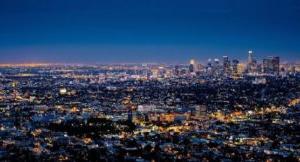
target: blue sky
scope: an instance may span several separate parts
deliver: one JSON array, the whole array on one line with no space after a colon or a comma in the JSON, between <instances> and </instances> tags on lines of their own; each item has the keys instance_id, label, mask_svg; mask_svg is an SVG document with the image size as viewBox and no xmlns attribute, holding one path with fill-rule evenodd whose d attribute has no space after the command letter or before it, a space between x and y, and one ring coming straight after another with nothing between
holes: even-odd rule
<instances>
[{"instance_id":1,"label":"blue sky","mask_svg":"<svg viewBox=\"0 0 300 162\"><path fill-rule=\"evenodd\" d=\"M184 62L193 57L201 61L216 57L227 55L231 58L246 59L248 50L252 48L259 59L269 55L277 55L286 60L300 60L300 0L212 0L208 1L196 0L113 0L108 1L94 0L85 1L81 0L0 0L0 62L61 62L104 63L135 62L157 62L176 63Z\"/></svg>"}]
</instances>

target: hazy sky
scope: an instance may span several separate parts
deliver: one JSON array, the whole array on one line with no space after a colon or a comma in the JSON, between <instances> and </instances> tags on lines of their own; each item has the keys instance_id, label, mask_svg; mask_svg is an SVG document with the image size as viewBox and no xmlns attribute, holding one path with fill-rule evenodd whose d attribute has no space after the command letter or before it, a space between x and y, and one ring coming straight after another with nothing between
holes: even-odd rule
<instances>
[{"instance_id":1,"label":"hazy sky","mask_svg":"<svg viewBox=\"0 0 300 162\"><path fill-rule=\"evenodd\" d=\"M185 62L192 57L202 61L211 58L227 55L231 58L247 59L247 50L253 49L256 57L260 58L270 55L279 55L285 60L300 60L300 0L190 0L67 0L0 0L0 62L57 62L108 63L131 62L164 62L168 63Z\"/></svg>"}]
</instances>

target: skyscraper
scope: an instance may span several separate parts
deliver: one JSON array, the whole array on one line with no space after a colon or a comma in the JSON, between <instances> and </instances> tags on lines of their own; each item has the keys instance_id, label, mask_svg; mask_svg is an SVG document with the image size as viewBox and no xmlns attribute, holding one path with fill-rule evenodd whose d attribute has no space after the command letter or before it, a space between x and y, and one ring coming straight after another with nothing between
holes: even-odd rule
<instances>
[{"instance_id":1,"label":"skyscraper","mask_svg":"<svg viewBox=\"0 0 300 162\"><path fill-rule=\"evenodd\" d=\"M208 59L208 62L206 68L206 73L210 75L212 74L212 59Z\"/></svg>"},{"instance_id":2,"label":"skyscraper","mask_svg":"<svg viewBox=\"0 0 300 162\"><path fill-rule=\"evenodd\" d=\"M238 73L238 67L239 61L236 59L235 58L232 62L232 69L233 75L237 75Z\"/></svg>"},{"instance_id":3,"label":"skyscraper","mask_svg":"<svg viewBox=\"0 0 300 162\"><path fill-rule=\"evenodd\" d=\"M253 52L254 51L250 50L248 52L248 64L251 64L253 61Z\"/></svg>"},{"instance_id":4,"label":"skyscraper","mask_svg":"<svg viewBox=\"0 0 300 162\"><path fill-rule=\"evenodd\" d=\"M263 59L263 72L266 73L271 73L272 69L272 60L270 58L267 58Z\"/></svg>"},{"instance_id":5,"label":"skyscraper","mask_svg":"<svg viewBox=\"0 0 300 162\"><path fill-rule=\"evenodd\" d=\"M228 57L229 56L223 56L223 70L225 75L226 73L226 75L230 74L230 70L231 72L230 67L230 61Z\"/></svg>"},{"instance_id":6,"label":"skyscraper","mask_svg":"<svg viewBox=\"0 0 300 162\"><path fill-rule=\"evenodd\" d=\"M190 62L189 71L192 72L198 72L198 63L195 59L191 59Z\"/></svg>"},{"instance_id":7,"label":"skyscraper","mask_svg":"<svg viewBox=\"0 0 300 162\"><path fill-rule=\"evenodd\" d=\"M218 58L215 58L214 61L212 69L213 75L218 76L221 74L220 71L221 67L220 66L220 62Z\"/></svg>"},{"instance_id":8,"label":"skyscraper","mask_svg":"<svg viewBox=\"0 0 300 162\"><path fill-rule=\"evenodd\" d=\"M280 58L278 57L270 56L267 58L263 59L263 72L266 73L270 74L274 74L278 75L279 74L280 64Z\"/></svg>"},{"instance_id":9,"label":"skyscraper","mask_svg":"<svg viewBox=\"0 0 300 162\"><path fill-rule=\"evenodd\" d=\"M274 73L278 75L280 71L280 58L278 57L273 57L272 61L273 71Z\"/></svg>"},{"instance_id":10,"label":"skyscraper","mask_svg":"<svg viewBox=\"0 0 300 162\"><path fill-rule=\"evenodd\" d=\"M251 50L249 51L248 52L248 58L247 67L246 71L249 73L255 73L259 72L257 70L257 62L253 57L253 51Z\"/></svg>"}]
</instances>

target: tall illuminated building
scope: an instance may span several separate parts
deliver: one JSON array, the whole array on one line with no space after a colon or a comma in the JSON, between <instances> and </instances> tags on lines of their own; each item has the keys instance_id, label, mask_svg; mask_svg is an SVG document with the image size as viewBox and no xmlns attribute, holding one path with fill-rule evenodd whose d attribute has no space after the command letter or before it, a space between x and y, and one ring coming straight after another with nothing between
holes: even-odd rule
<instances>
[{"instance_id":1,"label":"tall illuminated building","mask_svg":"<svg viewBox=\"0 0 300 162\"><path fill-rule=\"evenodd\" d=\"M245 64L243 64L239 63L238 66L238 73L239 75L245 72L246 68L247 68Z\"/></svg>"},{"instance_id":2,"label":"tall illuminated building","mask_svg":"<svg viewBox=\"0 0 300 162\"><path fill-rule=\"evenodd\" d=\"M255 73L259 72L257 70L257 62L253 57L253 52L254 51L250 50L248 52L248 59L246 71L249 73Z\"/></svg>"},{"instance_id":3,"label":"tall illuminated building","mask_svg":"<svg viewBox=\"0 0 300 162\"><path fill-rule=\"evenodd\" d=\"M194 67L191 63L189 66L189 71L190 73L194 72Z\"/></svg>"},{"instance_id":4,"label":"tall illuminated building","mask_svg":"<svg viewBox=\"0 0 300 162\"><path fill-rule=\"evenodd\" d=\"M219 76L221 72L220 71L221 67L220 66L220 60L216 58L214 60L212 71L215 76Z\"/></svg>"},{"instance_id":5,"label":"tall illuminated building","mask_svg":"<svg viewBox=\"0 0 300 162\"><path fill-rule=\"evenodd\" d=\"M248 64L251 64L253 61L253 52L254 51L250 50L248 52Z\"/></svg>"},{"instance_id":6,"label":"tall illuminated building","mask_svg":"<svg viewBox=\"0 0 300 162\"><path fill-rule=\"evenodd\" d=\"M229 56L223 56L223 70L226 75L230 74L231 70L230 69L230 61L228 57Z\"/></svg>"},{"instance_id":7,"label":"tall illuminated building","mask_svg":"<svg viewBox=\"0 0 300 162\"><path fill-rule=\"evenodd\" d=\"M206 73L210 75L212 74L212 59L208 59L208 62L206 68Z\"/></svg>"},{"instance_id":8,"label":"tall illuminated building","mask_svg":"<svg viewBox=\"0 0 300 162\"><path fill-rule=\"evenodd\" d=\"M237 75L238 73L238 67L239 61L236 59L235 58L232 62L232 71L233 75Z\"/></svg>"},{"instance_id":9,"label":"tall illuminated building","mask_svg":"<svg viewBox=\"0 0 300 162\"><path fill-rule=\"evenodd\" d=\"M190 61L189 70L191 73L194 72L198 72L198 66L199 68L198 63L195 59L191 59Z\"/></svg>"}]
</instances>

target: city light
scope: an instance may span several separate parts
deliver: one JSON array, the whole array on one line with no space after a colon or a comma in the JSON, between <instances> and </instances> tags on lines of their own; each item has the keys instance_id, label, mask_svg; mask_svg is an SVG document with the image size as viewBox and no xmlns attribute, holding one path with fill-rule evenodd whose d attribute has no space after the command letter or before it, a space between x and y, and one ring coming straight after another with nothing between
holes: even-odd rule
<instances>
[{"instance_id":1,"label":"city light","mask_svg":"<svg viewBox=\"0 0 300 162\"><path fill-rule=\"evenodd\" d=\"M269 0L224 0L220 1L190 0L94 0L90 1L78 0L0 0L0 162L151 162L300 162L300 0L273 1Z\"/></svg>"}]
</instances>

